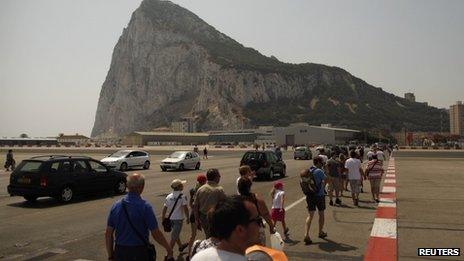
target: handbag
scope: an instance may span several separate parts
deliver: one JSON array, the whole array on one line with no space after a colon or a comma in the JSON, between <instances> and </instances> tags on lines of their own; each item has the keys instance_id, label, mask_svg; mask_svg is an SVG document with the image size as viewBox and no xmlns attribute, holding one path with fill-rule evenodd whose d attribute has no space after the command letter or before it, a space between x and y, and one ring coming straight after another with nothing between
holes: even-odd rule
<instances>
[{"instance_id":1,"label":"handbag","mask_svg":"<svg viewBox=\"0 0 464 261\"><path fill-rule=\"evenodd\" d=\"M171 232L172 230L172 223L170 219L171 215L172 215L175 208L179 199L181 198L183 194L181 193L177 198L172 209L171 210L168 217L163 219L162 223L164 231L167 232Z\"/></svg>"},{"instance_id":2,"label":"handbag","mask_svg":"<svg viewBox=\"0 0 464 261\"><path fill-rule=\"evenodd\" d=\"M131 227L139 238L140 239L145 243L147 250L147 256L149 261L153 261L156 260L156 250L154 245L150 243L149 239L147 240L144 238L134 226L131 221L129 217L128 212L123 199L122 201L122 205L127 219Z\"/></svg>"}]
</instances>

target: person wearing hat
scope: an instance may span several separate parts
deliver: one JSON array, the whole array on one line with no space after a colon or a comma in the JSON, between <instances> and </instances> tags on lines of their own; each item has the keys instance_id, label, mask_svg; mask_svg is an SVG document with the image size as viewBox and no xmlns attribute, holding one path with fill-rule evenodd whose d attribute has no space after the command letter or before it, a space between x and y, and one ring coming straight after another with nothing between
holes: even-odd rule
<instances>
[{"instance_id":1,"label":"person wearing hat","mask_svg":"<svg viewBox=\"0 0 464 261\"><path fill-rule=\"evenodd\" d=\"M285 197L284 184L280 181L274 182L274 186L271 191L272 203L271 217L274 222L275 226L279 220L282 224L285 236L288 237L289 233L289 229L286 225L285 218L285 208L284 210Z\"/></svg>"},{"instance_id":2,"label":"person wearing hat","mask_svg":"<svg viewBox=\"0 0 464 261\"><path fill-rule=\"evenodd\" d=\"M189 224L189 219L186 217L189 217L188 202L186 196L182 194L182 192L187 181L186 180L174 179L171 183L171 188L174 190L166 198L162 212L162 217L170 220L172 229L171 232L171 237L170 246L173 248L176 243L178 244L179 248L179 253L183 251L188 247L189 243L182 244L180 238L180 234L182 229L183 223L184 218L186 218L186 223ZM165 214L170 213L167 215Z\"/></svg>"},{"instance_id":3,"label":"person wearing hat","mask_svg":"<svg viewBox=\"0 0 464 261\"><path fill-rule=\"evenodd\" d=\"M198 174L197 179L196 177L197 182L194 188L191 188L189 192L190 193L189 206L191 210L189 219L191 228L191 236L189 242L188 250L189 256L189 258L192 252L192 247L196 237L198 227L197 229L193 207L193 205L195 198L196 191L207 182L207 177L203 174Z\"/></svg>"}]
</instances>

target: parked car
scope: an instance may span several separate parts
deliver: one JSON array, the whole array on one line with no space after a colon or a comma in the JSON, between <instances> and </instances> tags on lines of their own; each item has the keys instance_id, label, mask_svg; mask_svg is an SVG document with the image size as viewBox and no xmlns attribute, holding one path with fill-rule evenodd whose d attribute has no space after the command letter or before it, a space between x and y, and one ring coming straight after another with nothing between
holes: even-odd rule
<instances>
[{"instance_id":1,"label":"parked car","mask_svg":"<svg viewBox=\"0 0 464 261\"><path fill-rule=\"evenodd\" d=\"M312 159L312 153L310 149L308 147L304 146L299 146L301 147L296 147L294 151L294 159L305 159L307 160Z\"/></svg>"},{"instance_id":2,"label":"parked car","mask_svg":"<svg viewBox=\"0 0 464 261\"><path fill-rule=\"evenodd\" d=\"M9 186L7 188L8 193L12 196L22 196L28 201L34 201L39 197L53 197L63 202L68 202L75 198L75 194L81 194L111 190L118 194L123 194L126 190L126 180L127 174L109 168L97 160L88 157L78 156L43 156L33 157L27 160L23 160L17 168L11 173Z\"/></svg>"},{"instance_id":3,"label":"parked car","mask_svg":"<svg viewBox=\"0 0 464 261\"><path fill-rule=\"evenodd\" d=\"M122 171L125 171L131 168L137 167L141 167L144 169L149 169L150 165L150 157L149 153L145 151L135 150L120 150L102 159L101 162L102 162L109 167L118 169Z\"/></svg>"},{"instance_id":4,"label":"parked car","mask_svg":"<svg viewBox=\"0 0 464 261\"><path fill-rule=\"evenodd\" d=\"M176 151L162 161L160 165L162 171L165 171L169 169L183 170L188 169L193 169L197 170L200 169L201 162L200 161L200 157L196 152L184 151Z\"/></svg>"},{"instance_id":5,"label":"parked car","mask_svg":"<svg viewBox=\"0 0 464 261\"><path fill-rule=\"evenodd\" d=\"M286 177L286 165L283 160L279 160L273 151L256 151L247 151L243 156L239 166L246 165L250 166L252 170L256 172L256 176L259 178L265 178L271 180L274 178L274 174L276 173L280 174L280 177Z\"/></svg>"}]
</instances>

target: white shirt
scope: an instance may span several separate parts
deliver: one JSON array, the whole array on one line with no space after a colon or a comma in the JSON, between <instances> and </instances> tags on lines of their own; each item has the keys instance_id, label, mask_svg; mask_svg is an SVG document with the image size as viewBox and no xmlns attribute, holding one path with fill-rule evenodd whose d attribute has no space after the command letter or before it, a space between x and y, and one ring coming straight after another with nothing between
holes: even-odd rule
<instances>
[{"instance_id":1,"label":"white shirt","mask_svg":"<svg viewBox=\"0 0 464 261\"><path fill-rule=\"evenodd\" d=\"M184 218L183 206L187 206L188 204L187 198L184 194L178 201L174 210L170 218L170 220L183 220ZM182 192L180 191L173 191L173 192L169 194L166 198L164 205L165 206L167 207L166 218L167 218L170 212L174 205L176 200L178 197Z\"/></svg>"},{"instance_id":2,"label":"white shirt","mask_svg":"<svg viewBox=\"0 0 464 261\"><path fill-rule=\"evenodd\" d=\"M285 194L285 192L281 190L276 190L274 196L272 205L272 209L281 209L282 207L282 198Z\"/></svg>"},{"instance_id":3,"label":"white shirt","mask_svg":"<svg viewBox=\"0 0 464 261\"><path fill-rule=\"evenodd\" d=\"M247 261L247 258L243 255L238 254L222 250L220 250L215 247L211 247L209 248L201 251L194 255L191 261L202 261L206 260L211 261Z\"/></svg>"},{"instance_id":4,"label":"white shirt","mask_svg":"<svg viewBox=\"0 0 464 261\"><path fill-rule=\"evenodd\" d=\"M361 178L361 174L359 170L361 167L361 163L359 159L353 158L349 158L345 163L345 168L348 169L348 179L351 180L360 180Z\"/></svg>"},{"instance_id":5,"label":"white shirt","mask_svg":"<svg viewBox=\"0 0 464 261\"><path fill-rule=\"evenodd\" d=\"M239 195L240 194L238 188L238 184L241 177L242 176L238 177L236 181L237 195Z\"/></svg>"},{"instance_id":6,"label":"white shirt","mask_svg":"<svg viewBox=\"0 0 464 261\"><path fill-rule=\"evenodd\" d=\"M322 154L319 154L321 155L317 155L322 158L324 164L326 164L328 160L328 157L326 155Z\"/></svg>"},{"instance_id":7,"label":"white shirt","mask_svg":"<svg viewBox=\"0 0 464 261\"><path fill-rule=\"evenodd\" d=\"M379 161L384 161L385 160L384 153L380 150L376 152L377 156L377 157Z\"/></svg>"}]
</instances>

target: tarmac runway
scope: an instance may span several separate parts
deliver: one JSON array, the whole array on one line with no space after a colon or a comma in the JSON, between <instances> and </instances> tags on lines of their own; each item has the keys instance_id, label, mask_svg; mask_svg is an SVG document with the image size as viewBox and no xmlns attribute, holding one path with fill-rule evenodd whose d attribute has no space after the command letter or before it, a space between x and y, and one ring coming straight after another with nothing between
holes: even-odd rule
<instances>
[{"instance_id":1,"label":"tarmac runway","mask_svg":"<svg viewBox=\"0 0 464 261\"><path fill-rule=\"evenodd\" d=\"M40 198L36 204L26 203L22 197L9 197L6 192L6 187L9 181L9 174L1 170L0 175L0 251L0 259L11 260L106 260L106 253L104 245L104 232L108 212L114 202L121 197L105 194L83 197L70 204L61 204L50 198ZM464 165L461 155L448 152L425 154L414 152L398 151L396 155L398 226L398 260L421 260L417 255L417 247L460 247L464 250L464 225L463 221L464 207L463 179ZM329 236L324 240L317 238L317 217L313 222L311 233L314 244L307 246L302 242L304 234L304 224L307 214L306 205L298 181L298 171L311 165L312 161L294 160L290 151L283 154L287 165L287 177L283 179L287 196L287 223L290 230L290 237L286 243L285 251L290 260L362 260L372 228L377 204L371 201L370 193L362 193L360 207L354 207L346 191L342 207L334 207L327 205L325 230ZM208 168L218 168L221 173L221 184L229 195L234 193L239 164L243 151L211 152L210 159L202 161L201 171L161 172L157 164L162 159L162 155L152 155L152 166L150 170L132 170L128 173L139 172L146 176L146 187L142 196L153 205L159 222L165 196L170 192L169 184L172 179L179 178L188 180L187 188L193 187L197 173L205 173ZM269 208L272 202L269 193L272 187L272 181L255 181L252 189L266 200ZM37 153L16 152L15 156L17 161L37 155ZM190 227L185 224L180 238L185 242L190 234ZM85 155L100 159L109 154L92 152ZM157 246L159 261L165 253L161 247ZM175 249L175 255L182 261L184 257ZM364 188L366 192L371 191L366 180ZM282 234L282 228L278 225L278 231ZM204 237L200 231L199 237ZM3 154L0 160L4 161Z\"/></svg>"}]
</instances>

